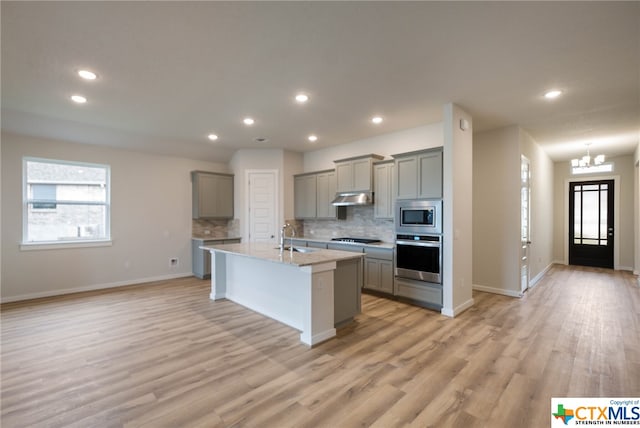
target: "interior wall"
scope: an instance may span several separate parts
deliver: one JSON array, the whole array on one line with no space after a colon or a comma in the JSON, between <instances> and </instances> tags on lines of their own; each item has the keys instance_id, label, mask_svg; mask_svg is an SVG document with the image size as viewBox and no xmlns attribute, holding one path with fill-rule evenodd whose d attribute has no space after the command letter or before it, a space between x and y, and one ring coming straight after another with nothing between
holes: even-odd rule
<instances>
[{"instance_id":1,"label":"interior wall","mask_svg":"<svg viewBox=\"0 0 640 428\"><path fill-rule=\"evenodd\" d=\"M234 185L234 197L235 203L234 212L235 218L239 223L239 229L243 242L249 242L249 231L248 231L246 206L247 192L246 174L248 170L278 170L278 181L276 185L278 188L279 200L276 205L276 218L278 224L284 221L284 199L282 195L285 194L283 174L284 150L278 149L241 149L234 154L229 165L235 176Z\"/></svg>"},{"instance_id":2,"label":"interior wall","mask_svg":"<svg viewBox=\"0 0 640 428\"><path fill-rule=\"evenodd\" d=\"M520 154L520 129L516 125L492 131L474 134L473 150L473 286L480 290L515 296L520 294L519 264L520 252Z\"/></svg>"},{"instance_id":3,"label":"interior wall","mask_svg":"<svg viewBox=\"0 0 640 428\"><path fill-rule=\"evenodd\" d=\"M445 215L443 224L442 263L443 306L441 313L453 317L473 305L472 290L473 248L473 196L468 193L473 186L473 132L471 116L455 104L448 103L444 107L443 185L443 211ZM467 125L465 129L460 125L464 120Z\"/></svg>"},{"instance_id":4,"label":"interior wall","mask_svg":"<svg viewBox=\"0 0 640 428\"><path fill-rule=\"evenodd\" d=\"M442 147L444 143L443 136L443 126L441 122L418 127L359 140L310 152L304 154L304 172L318 171L335 168L334 161L341 159L375 153L389 159L390 155L436 147Z\"/></svg>"},{"instance_id":5,"label":"interior wall","mask_svg":"<svg viewBox=\"0 0 640 428\"><path fill-rule=\"evenodd\" d=\"M529 256L530 286L535 284L552 264L554 259L553 254L554 228L552 223L554 202L553 194L554 174L554 166L552 161L544 151L526 131L520 129L520 137L522 152L530 161L530 183L531 191L530 236L531 242Z\"/></svg>"},{"instance_id":6,"label":"interior wall","mask_svg":"<svg viewBox=\"0 0 640 428\"><path fill-rule=\"evenodd\" d=\"M628 270L633 270L635 257L634 220L634 203L635 199L634 192L636 190L634 182L635 173L634 168L634 155L629 155L609 158L606 160L614 163L614 172L604 174L585 174L578 176L571 176L570 162L555 162L554 167L554 261L565 264L569 262L565 257L565 250L567 245L565 237L568 233L566 222L566 212L568 211L567 188L569 181L587 181L591 179L598 179L616 177L620 177L618 199L619 209L616 215L619 219L615 234L619 249L615 269Z\"/></svg>"},{"instance_id":7,"label":"interior wall","mask_svg":"<svg viewBox=\"0 0 640 428\"><path fill-rule=\"evenodd\" d=\"M3 301L19 300L29 298L191 275L191 191L190 170L204 170L218 172L229 172L227 165L165 156L153 155L98 146L65 142L19 135L3 132L1 141L2 153L2 227L2 287L0 293ZM111 166L111 221L112 245L102 247L37 250L24 251L20 249L22 230L22 160L25 156L74 161L107 164ZM179 258L178 267L170 267L169 258Z\"/></svg>"},{"instance_id":8,"label":"interior wall","mask_svg":"<svg viewBox=\"0 0 640 428\"><path fill-rule=\"evenodd\" d=\"M636 275L640 275L640 143L639 143L634 155L635 175L634 186L635 208L634 212L635 220L635 265L634 272ZM638 283L640 286L640 278L638 278Z\"/></svg>"}]
</instances>

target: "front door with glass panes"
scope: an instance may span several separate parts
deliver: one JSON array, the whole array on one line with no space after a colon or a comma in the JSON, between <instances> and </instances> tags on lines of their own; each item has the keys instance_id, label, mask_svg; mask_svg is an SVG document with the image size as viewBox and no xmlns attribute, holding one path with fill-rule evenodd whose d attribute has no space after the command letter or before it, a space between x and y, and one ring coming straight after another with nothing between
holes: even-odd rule
<instances>
[{"instance_id":1,"label":"front door with glass panes","mask_svg":"<svg viewBox=\"0 0 640 428\"><path fill-rule=\"evenodd\" d=\"M587 266L610 268L614 268L614 180L593 180L595 181L573 182L569 183L569 264Z\"/></svg>"}]
</instances>

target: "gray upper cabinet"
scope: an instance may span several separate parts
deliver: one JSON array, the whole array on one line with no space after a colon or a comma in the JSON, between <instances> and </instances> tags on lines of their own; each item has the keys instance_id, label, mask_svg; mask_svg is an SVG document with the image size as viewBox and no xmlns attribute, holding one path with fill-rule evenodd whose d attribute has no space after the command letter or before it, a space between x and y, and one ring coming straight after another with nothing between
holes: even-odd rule
<instances>
[{"instance_id":1,"label":"gray upper cabinet","mask_svg":"<svg viewBox=\"0 0 640 428\"><path fill-rule=\"evenodd\" d=\"M316 217L319 218L328 218L326 219L336 218L336 207L331 204L331 203L335 196L337 184L336 179L336 172L333 170L325 172L316 173L317 186L316 201Z\"/></svg>"},{"instance_id":2,"label":"gray upper cabinet","mask_svg":"<svg viewBox=\"0 0 640 428\"><path fill-rule=\"evenodd\" d=\"M337 185L336 192L368 192L372 190L372 165L374 161L383 159L381 155L371 154L354 158L338 160L334 161L336 165Z\"/></svg>"},{"instance_id":3,"label":"gray upper cabinet","mask_svg":"<svg viewBox=\"0 0 640 428\"><path fill-rule=\"evenodd\" d=\"M397 199L413 199L442 198L443 187L442 178L442 148L437 148L424 151L393 155L395 159Z\"/></svg>"},{"instance_id":4,"label":"gray upper cabinet","mask_svg":"<svg viewBox=\"0 0 640 428\"><path fill-rule=\"evenodd\" d=\"M393 160L381 162L373 164L374 184L374 192L375 196L374 205L374 217L381 219L394 218L394 209L393 207L395 198L394 185L393 187L394 179L395 165Z\"/></svg>"},{"instance_id":5,"label":"gray upper cabinet","mask_svg":"<svg viewBox=\"0 0 640 428\"><path fill-rule=\"evenodd\" d=\"M317 192L317 178L315 174L294 175L294 215L296 219L316 218L317 202L316 194Z\"/></svg>"},{"instance_id":6,"label":"gray upper cabinet","mask_svg":"<svg viewBox=\"0 0 640 428\"><path fill-rule=\"evenodd\" d=\"M234 215L234 195L233 191L234 183L234 176L230 174L215 173L199 171L191 171L192 189L192 217L195 219L203 218L220 219L231 219Z\"/></svg>"},{"instance_id":7,"label":"gray upper cabinet","mask_svg":"<svg viewBox=\"0 0 640 428\"><path fill-rule=\"evenodd\" d=\"M336 188L336 172L333 170L327 170L318 172L299 174L294 176L294 218L299 219L336 219L336 209L331 203L335 196Z\"/></svg>"}]
</instances>

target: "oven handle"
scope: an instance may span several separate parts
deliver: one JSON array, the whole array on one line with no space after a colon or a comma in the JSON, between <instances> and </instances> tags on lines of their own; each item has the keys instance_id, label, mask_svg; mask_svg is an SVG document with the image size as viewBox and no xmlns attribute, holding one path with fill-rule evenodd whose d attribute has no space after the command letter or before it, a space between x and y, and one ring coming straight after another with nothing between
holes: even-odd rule
<instances>
[{"instance_id":1,"label":"oven handle","mask_svg":"<svg viewBox=\"0 0 640 428\"><path fill-rule=\"evenodd\" d=\"M396 244L403 245L415 246L426 247L438 248L442 246L440 242L422 242L414 241L396 240Z\"/></svg>"}]
</instances>

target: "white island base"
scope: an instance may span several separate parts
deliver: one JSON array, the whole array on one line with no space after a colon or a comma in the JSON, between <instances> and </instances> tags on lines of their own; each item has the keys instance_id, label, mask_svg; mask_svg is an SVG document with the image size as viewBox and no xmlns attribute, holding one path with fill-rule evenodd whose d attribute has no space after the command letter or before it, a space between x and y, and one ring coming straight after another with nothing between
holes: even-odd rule
<instances>
[{"instance_id":1,"label":"white island base","mask_svg":"<svg viewBox=\"0 0 640 428\"><path fill-rule=\"evenodd\" d=\"M211 292L210 299L217 300L225 298L283 323L301 331L300 340L309 347L336 336L334 321L334 271L336 267L336 261L322 261L304 265L296 264L296 258L302 255L285 252L277 261L251 257L226 251L221 251L214 248L208 248L212 254Z\"/></svg>"}]
</instances>

